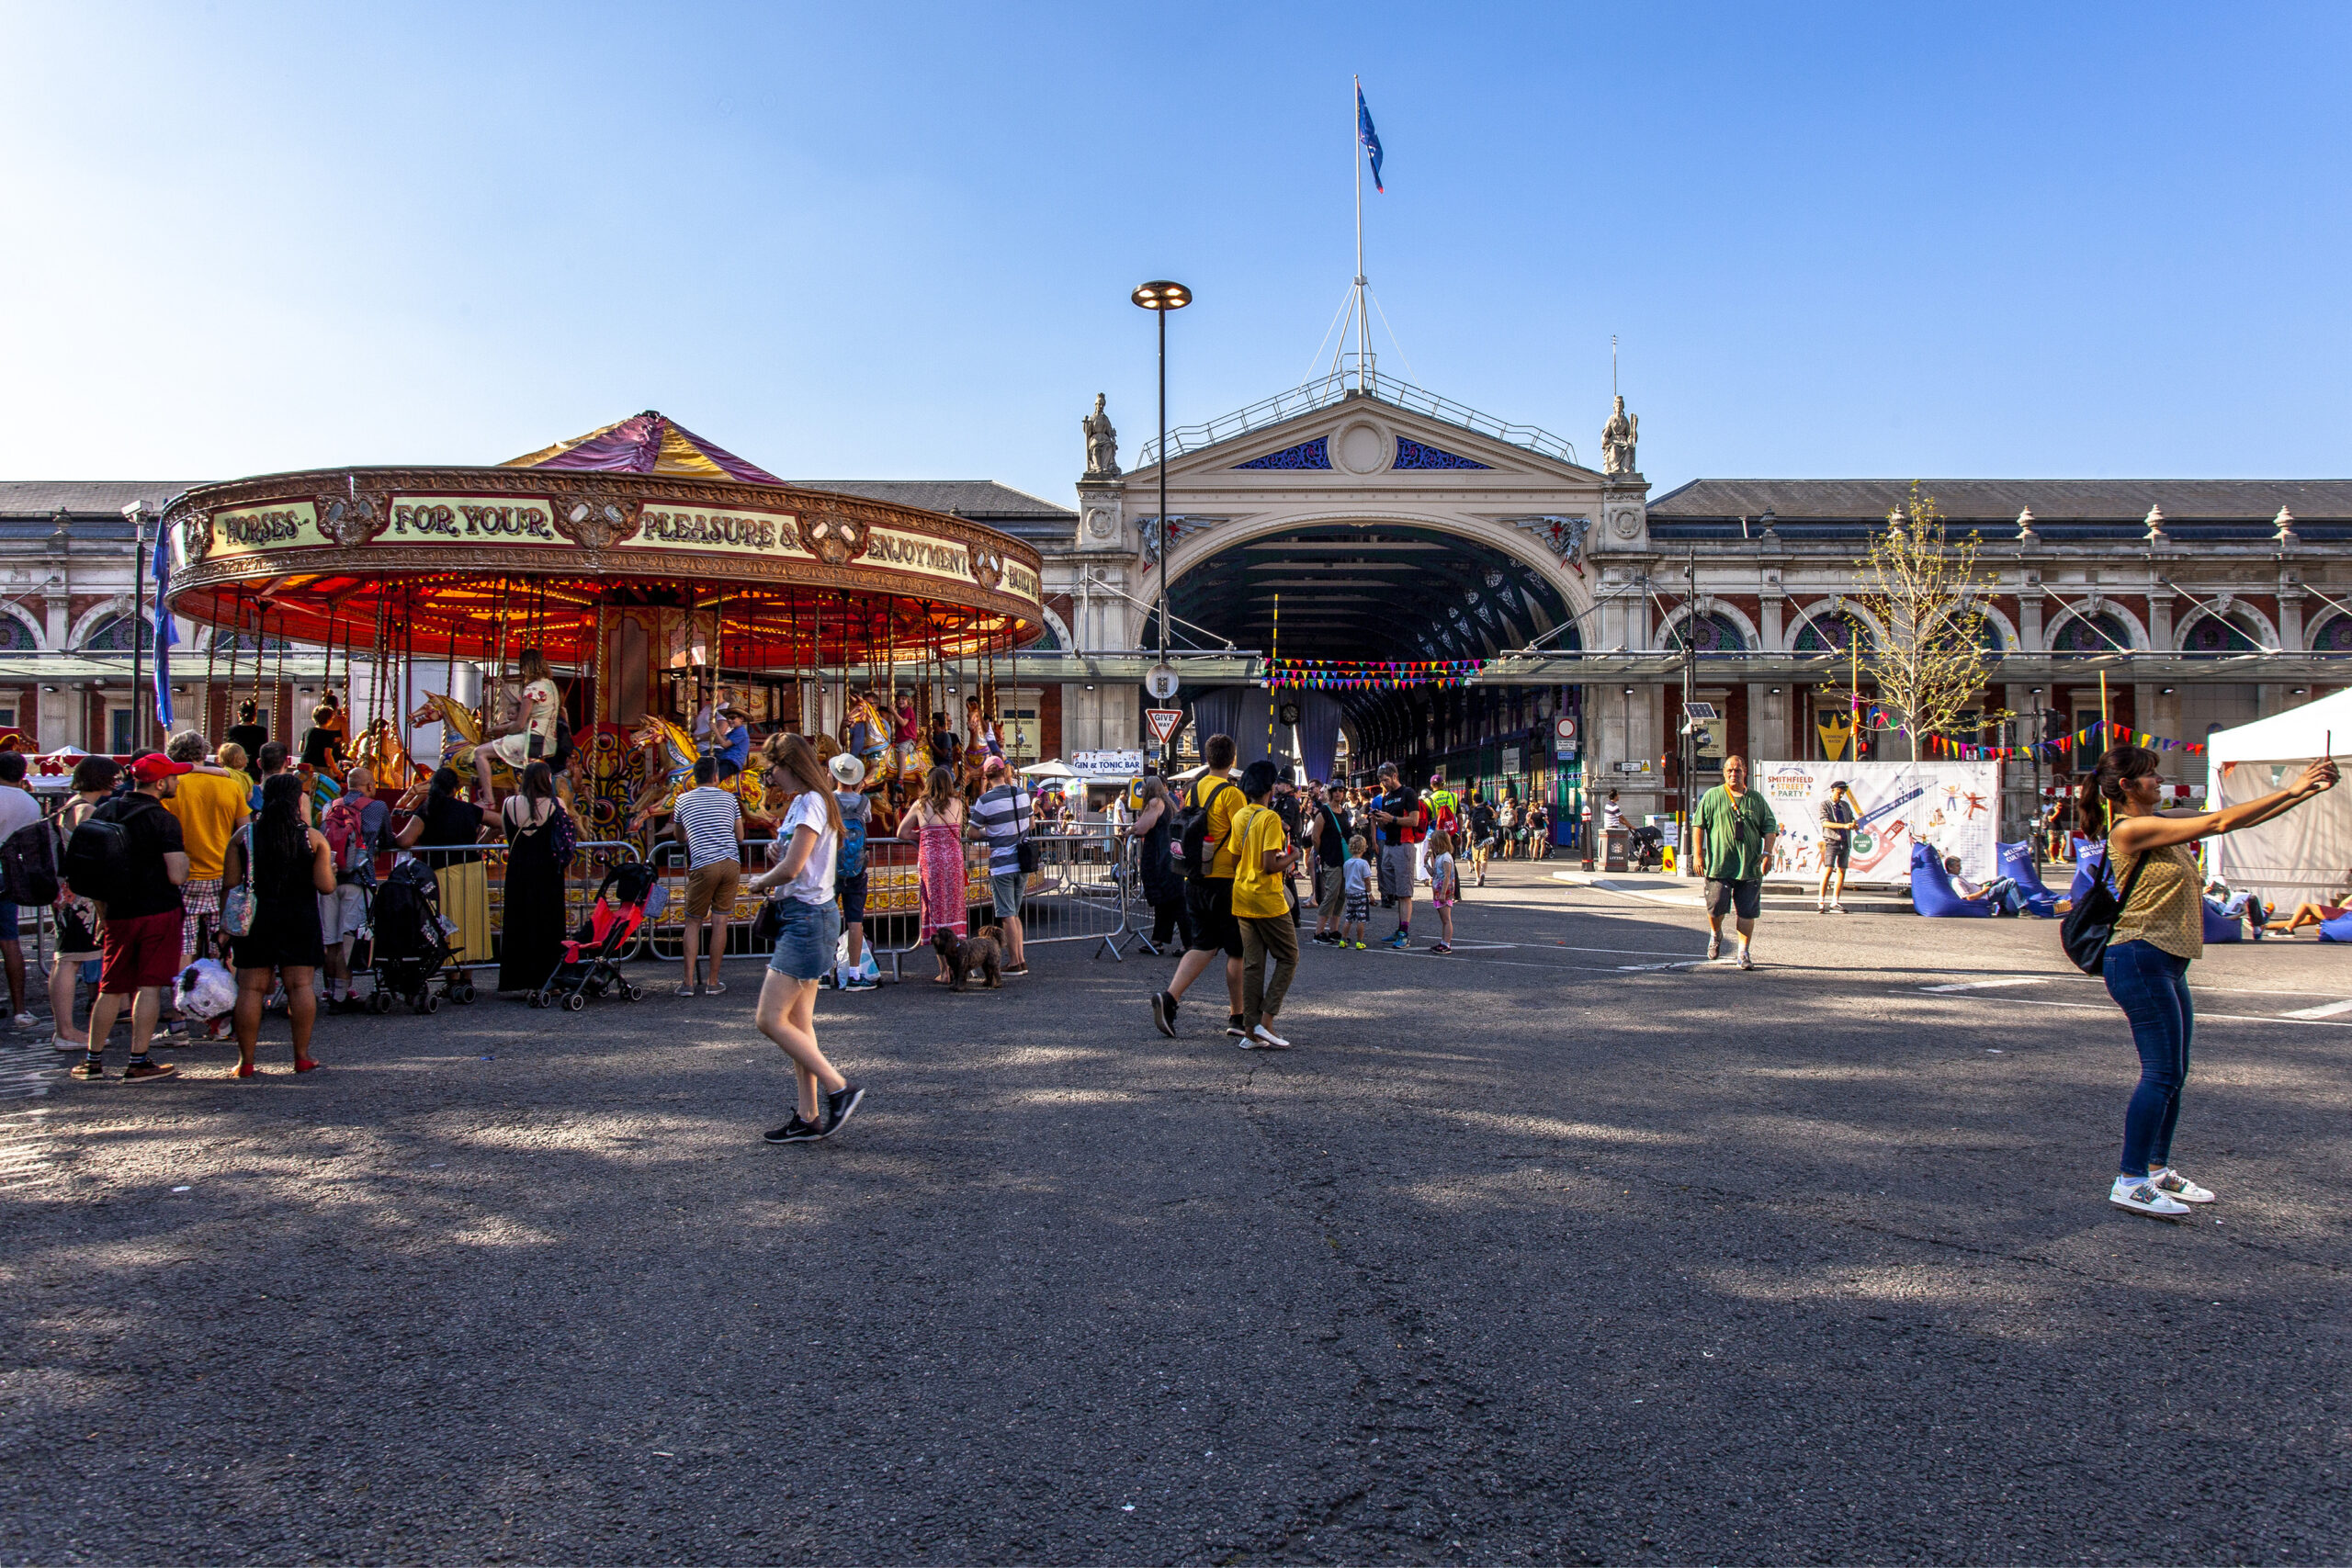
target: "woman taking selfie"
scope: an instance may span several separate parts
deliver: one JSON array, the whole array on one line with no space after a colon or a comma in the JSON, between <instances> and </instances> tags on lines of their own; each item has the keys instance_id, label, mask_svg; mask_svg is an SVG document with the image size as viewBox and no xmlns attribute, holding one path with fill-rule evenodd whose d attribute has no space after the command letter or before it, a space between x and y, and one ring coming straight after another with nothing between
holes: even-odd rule
<instances>
[{"instance_id":1,"label":"woman taking selfie","mask_svg":"<svg viewBox=\"0 0 2352 1568\"><path fill-rule=\"evenodd\" d=\"M2164 1218L2186 1215L2190 1205L2212 1202L2216 1194L2180 1175L2171 1164L2171 1145L2189 1061L2194 1016L2186 969L2202 953L2202 880L2194 857L2197 841L2269 821L2335 785L2338 773L2332 760L2316 760L2287 788L2223 810L2159 813L2160 760L2154 751L2128 744L2109 749L2077 793L2079 831L2106 840L2106 863L2100 871L2122 898L2100 971L2109 992L2130 1022L2143 1069L2126 1111L2120 1171L2109 1193L2113 1204Z\"/></svg>"}]
</instances>

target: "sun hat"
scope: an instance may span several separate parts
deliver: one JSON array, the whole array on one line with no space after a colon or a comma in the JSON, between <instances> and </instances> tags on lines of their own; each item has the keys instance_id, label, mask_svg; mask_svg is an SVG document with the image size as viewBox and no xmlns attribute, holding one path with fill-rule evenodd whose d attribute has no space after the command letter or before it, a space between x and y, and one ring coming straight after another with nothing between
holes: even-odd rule
<instances>
[{"instance_id":1,"label":"sun hat","mask_svg":"<svg viewBox=\"0 0 2352 1568\"><path fill-rule=\"evenodd\" d=\"M855 787L863 784L865 774L865 766L860 756L844 750L835 754L827 764L833 777L844 787Z\"/></svg>"}]
</instances>

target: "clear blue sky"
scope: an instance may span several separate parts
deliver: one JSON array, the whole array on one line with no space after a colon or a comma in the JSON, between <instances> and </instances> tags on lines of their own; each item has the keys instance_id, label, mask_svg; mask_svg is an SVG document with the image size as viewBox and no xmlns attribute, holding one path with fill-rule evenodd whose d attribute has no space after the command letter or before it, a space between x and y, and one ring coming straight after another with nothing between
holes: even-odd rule
<instances>
[{"instance_id":1,"label":"clear blue sky","mask_svg":"<svg viewBox=\"0 0 2352 1568\"><path fill-rule=\"evenodd\" d=\"M219 477L327 462L494 461L651 406L788 478L994 477L1067 503L1082 453L1077 421L1104 390L1129 458L1153 423L1150 321L1125 297L1145 277L1181 278L1199 298L1175 322L1170 418L1180 424L1235 409L1302 379L1351 276L1351 73L1361 73L1387 151L1387 195L1366 195L1373 284L1419 383L1478 409L1566 434L1596 462L1614 332L1657 488L1701 475L2344 476L2347 464L2345 6L123 6L0 3L0 477Z\"/></svg>"}]
</instances>

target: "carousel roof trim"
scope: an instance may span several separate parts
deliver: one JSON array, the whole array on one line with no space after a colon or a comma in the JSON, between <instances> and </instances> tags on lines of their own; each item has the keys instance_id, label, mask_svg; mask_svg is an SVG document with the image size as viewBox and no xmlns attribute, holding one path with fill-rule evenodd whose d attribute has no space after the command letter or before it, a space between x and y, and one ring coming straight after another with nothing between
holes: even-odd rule
<instances>
[{"instance_id":1,"label":"carousel roof trim","mask_svg":"<svg viewBox=\"0 0 2352 1568\"><path fill-rule=\"evenodd\" d=\"M510 460L499 466L707 479L780 487L786 481L685 429L658 411L649 411Z\"/></svg>"}]
</instances>

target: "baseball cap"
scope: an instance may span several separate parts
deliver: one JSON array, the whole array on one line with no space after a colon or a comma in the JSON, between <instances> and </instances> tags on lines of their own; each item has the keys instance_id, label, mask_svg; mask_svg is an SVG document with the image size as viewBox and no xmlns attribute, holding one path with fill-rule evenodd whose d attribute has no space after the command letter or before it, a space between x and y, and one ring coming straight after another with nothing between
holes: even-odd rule
<instances>
[{"instance_id":1,"label":"baseball cap","mask_svg":"<svg viewBox=\"0 0 2352 1568\"><path fill-rule=\"evenodd\" d=\"M863 784L865 774L865 764L855 753L844 751L837 753L828 761L828 768L837 782L846 787L854 787Z\"/></svg>"},{"instance_id":2,"label":"baseball cap","mask_svg":"<svg viewBox=\"0 0 2352 1568\"><path fill-rule=\"evenodd\" d=\"M1008 771L1008 764L1003 758L990 755L983 765L983 774L989 775L1003 773Z\"/></svg>"},{"instance_id":3,"label":"baseball cap","mask_svg":"<svg viewBox=\"0 0 2352 1568\"><path fill-rule=\"evenodd\" d=\"M150 752L137 757L130 767L135 780L141 784L154 783L164 778L187 773L193 765L173 761L161 753Z\"/></svg>"},{"instance_id":4,"label":"baseball cap","mask_svg":"<svg viewBox=\"0 0 2352 1568\"><path fill-rule=\"evenodd\" d=\"M1430 775L1429 783L1433 786L1442 786L1444 782L1444 775L1441 773L1434 773Z\"/></svg>"}]
</instances>

